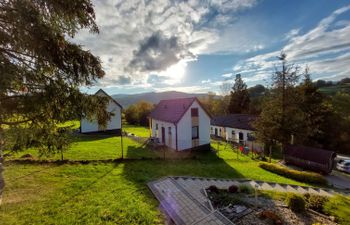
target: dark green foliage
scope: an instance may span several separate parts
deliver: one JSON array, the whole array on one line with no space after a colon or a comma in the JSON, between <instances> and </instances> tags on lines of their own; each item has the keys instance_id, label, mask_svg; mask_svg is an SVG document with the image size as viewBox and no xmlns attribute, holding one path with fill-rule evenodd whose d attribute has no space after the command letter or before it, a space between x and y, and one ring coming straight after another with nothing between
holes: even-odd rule
<instances>
[{"instance_id":1,"label":"dark green foliage","mask_svg":"<svg viewBox=\"0 0 350 225\"><path fill-rule=\"evenodd\" d=\"M240 185L239 188L239 192L241 193L250 194L254 192L254 189L251 187L247 185Z\"/></svg>"},{"instance_id":2,"label":"dark green foliage","mask_svg":"<svg viewBox=\"0 0 350 225\"><path fill-rule=\"evenodd\" d=\"M247 86L242 79L240 74L237 74L236 77L235 82L230 95L230 102L228 110L231 113L247 113L249 110L249 101L250 103L249 93L247 89Z\"/></svg>"},{"instance_id":3,"label":"dark green foliage","mask_svg":"<svg viewBox=\"0 0 350 225\"><path fill-rule=\"evenodd\" d=\"M331 198L325 203L323 208L324 212L335 217L338 223L342 225L346 225L350 224L350 198L343 196L339 195Z\"/></svg>"},{"instance_id":4,"label":"dark green foliage","mask_svg":"<svg viewBox=\"0 0 350 225\"><path fill-rule=\"evenodd\" d=\"M302 182L322 185L326 185L327 184L327 180L321 175L316 173L310 172L306 172L288 169L288 168L278 165L270 163L265 163L261 162L263 163L259 163L259 167L282 176Z\"/></svg>"},{"instance_id":5,"label":"dark green foliage","mask_svg":"<svg viewBox=\"0 0 350 225\"><path fill-rule=\"evenodd\" d=\"M230 97L229 95L223 96L216 96L216 94L212 92L209 92L207 97L199 97L199 100L207 111L212 115L215 116L220 115L224 115L228 114L228 106Z\"/></svg>"},{"instance_id":6,"label":"dark green foliage","mask_svg":"<svg viewBox=\"0 0 350 225\"><path fill-rule=\"evenodd\" d=\"M216 192L209 192L208 194L210 199L212 203L215 208L225 207L231 204L233 205L238 204L242 205L246 205L248 204L241 200L240 196L230 193L226 190L219 190Z\"/></svg>"},{"instance_id":7,"label":"dark green foliage","mask_svg":"<svg viewBox=\"0 0 350 225\"><path fill-rule=\"evenodd\" d=\"M272 77L272 89L264 99L262 106L262 111L260 115L253 125L256 129L256 137L261 142L270 145L277 142L282 144L284 146L291 141L291 135L297 135L301 133L303 119L302 112L298 104L298 96L295 87L298 82L300 76L298 67L288 64L286 60L286 55L282 53L279 57L281 64L281 69L276 69Z\"/></svg>"},{"instance_id":8,"label":"dark green foliage","mask_svg":"<svg viewBox=\"0 0 350 225\"><path fill-rule=\"evenodd\" d=\"M331 108L327 101L326 97L324 96L312 82L310 76L308 68L306 68L304 74L304 79L301 85L300 84L297 88L299 96L298 105L302 112L303 121L301 124L302 134L298 135L295 135L295 143L301 144L309 146L314 146L321 147L327 143L328 139L329 127L328 125L331 120L330 116L331 114Z\"/></svg>"},{"instance_id":9,"label":"dark green foliage","mask_svg":"<svg viewBox=\"0 0 350 225\"><path fill-rule=\"evenodd\" d=\"M212 185L208 187L208 190L212 193L219 193L219 189L214 185Z\"/></svg>"},{"instance_id":10,"label":"dark green foliage","mask_svg":"<svg viewBox=\"0 0 350 225\"><path fill-rule=\"evenodd\" d=\"M328 200L328 198L327 197L318 195L310 194L306 193L304 196L306 203L306 207L310 209L314 210L318 212L323 213L323 208L325 204Z\"/></svg>"},{"instance_id":11,"label":"dark green foliage","mask_svg":"<svg viewBox=\"0 0 350 225\"><path fill-rule=\"evenodd\" d=\"M285 201L287 205L292 211L300 213L305 211L305 201L303 197L302 196L291 193L289 193L286 197Z\"/></svg>"},{"instance_id":12,"label":"dark green foliage","mask_svg":"<svg viewBox=\"0 0 350 225\"><path fill-rule=\"evenodd\" d=\"M128 123L133 125L137 125L148 126L149 124L148 117L150 113L153 109L154 108L153 104L144 101L140 101L134 105L129 106L125 111L125 118Z\"/></svg>"},{"instance_id":13,"label":"dark green foliage","mask_svg":"<svg viewBox=\"0 0 350 225\"><path fill-rule=\"evenodd\" d=\"M34 0L28 1L22 0L4 1L0 6L1 17L0 24L0 140L0 155L4 148L18 151L33 144L50 152L56 152L66 148L69 142L65 138L69 133L69 127L60 128L59 124L68 120L75 119L85 116L89 119L97 118L102 126L106 125L110 115L105 109L108 99L100 97L85 95L78 90L81 85L88 86L104 76L100 59L70 40L81 29L87 29L94 33L98 32L91 0L79 0L75 1L63 0L58 1L54 0Z\"/></svg>"},{"instance_id":14,"label":"dark green foliage","mask_svg":"<svg viewBox=\"0 0 350 225\"><path fill-rule=\"evenodd\" d=\"M239 186L233 185L232 185L228 187L228 192L231 193L237 193L239 188L237 187Z\"/></svg>"}]
</instances>

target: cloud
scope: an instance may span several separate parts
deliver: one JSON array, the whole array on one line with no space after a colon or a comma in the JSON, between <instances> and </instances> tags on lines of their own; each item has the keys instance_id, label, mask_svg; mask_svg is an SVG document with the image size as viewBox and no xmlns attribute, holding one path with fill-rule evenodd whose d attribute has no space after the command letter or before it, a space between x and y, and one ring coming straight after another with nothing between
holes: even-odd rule
<instances>
[{"instance_id":1,"label":"cloud","mask_svg":"<svg viewBox=\"0 0 350 225\"><path fill-rule=\"evenodd\" d=\"M201 82L202 84L206 84L211 83L211 79L206 79L208 80L202 80Z\"/></svg>"},{"instance_id":2,"label":"cloud","mask_svg":"<svg viewBox=\"0 0 350 225\"><path fill-rule=\"evenodd\" d=\"M152 72L164 71L170 66L176 63L181 59L188 57L193 59L194 55L186 49L188 48L182 44L176 36L166 37L161 32L157 32L148 37L142 41L138 50L134 51L133 55L134 55L133 59L129 63L127 70L131 71Z\"/></svg>"},{"instance_id":3,"label":"cloud","mask_svg":"<svg viewBox=\"0 0 350 225\"><path fill-rule=\"evenodd\" d=\"M297 29L293 29L289 31L289 32L285 34L285 39L289 40L290 39L298 35L300 31L300 30L298 27Z\"/></svg>"},{"instance_id":4,"label":"cloud","mask_svg":"<svg viewBox=\"0 0 350 225\"><path fill-rule=\"evenodd\" d=\"M232 1L222 0L210 0L206 1L196 0L183 1L163 0L146 1L142 0L115 1L111 0L94 0L96 20L101 32L97 35L93 35L86 30L79 32L74 41L82 45L101 58L106 75L103 82L105 83L117 81L119 76L125 75L130 77L132 81L143 80L150 74L162 72L184 60L195 60L197 55L207 51L212 43L220 41L221 37L219 28L234 22L238 12L252 7L257 4L257 0L236 0ZM222 50L211 46L209 51L213 52Z\"/></svg>"},{"instance_id":5,"label":"cloud","mask_svg":"<svg viewBox=\"0 0 350 225\"><path fill-rule=\"evenodd\" d=\"M233 75L233 73L224 73L226 74L222 74L221 77L227 78L231 78Z\"/></svg>"},{"instance_id":6,"label":"cloud","mask_svg":"<svg viewBox=\"0 0 350 225\"><path fill-rule=\"evenodd\" d=\"M288 39L286 44L280 49L287 54L287 58L291 63L295 63L301 65L307 65L311 68L311 73L317 76L322 77L334 78L339 79L350 74L349 60L350 40L350 23L343 22L338 23L337 19L339 15L350 11L350 4L335 11L320 21L314 28L303 34L300 34L300 29L293 29L285 35ZM273 71L278 62L277 56L280 54L280 50L258 55L239 62L233 67L233 70L241 73L246 76L245 81L248 82L255 82L268 79Z\"/></svg>"}]
</instances>

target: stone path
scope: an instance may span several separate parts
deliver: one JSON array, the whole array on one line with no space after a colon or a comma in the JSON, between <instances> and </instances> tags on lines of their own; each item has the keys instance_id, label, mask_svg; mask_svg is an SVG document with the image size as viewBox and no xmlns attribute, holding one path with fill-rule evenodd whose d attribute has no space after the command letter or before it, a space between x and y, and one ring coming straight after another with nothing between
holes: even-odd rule
<instances>
[{"instance_id":1,"label":"stone path","mask_svg":"<svg viewBox=\"0 0 350 225\"><path fill-rule=\"evenodd\" d=\"M259 181L240 179L233 180L227 179L204 178L198 177L168 177L148 183L148 186L172 220L178 225L203 225L201 224L217 225L234 224L218 211L213 209L209 201L205 195L204 189L211 185L215 185L219 188L225 189L234 184L237 185L245 185L262 190L273 190L279 192L291 192L303 194L306 193L331 196L337 193L334 190L308 187Z\"/></svg>"}]
</instances>

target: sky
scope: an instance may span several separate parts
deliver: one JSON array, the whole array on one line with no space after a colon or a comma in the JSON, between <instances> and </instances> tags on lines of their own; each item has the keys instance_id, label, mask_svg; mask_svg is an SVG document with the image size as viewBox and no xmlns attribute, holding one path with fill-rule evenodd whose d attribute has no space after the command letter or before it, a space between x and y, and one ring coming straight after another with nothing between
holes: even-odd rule
<instances>
[{"instance_id":1,"label":"sky","mask_svg":"<svg viewBox=\"0 0 350 225\"><path fill-rule=\"evenodd\" d=\"M125 1L93 0L96 16L96 22L100 30L98 35L85 30L80 31L73 40L100 58L106 75L91 87L82 87L82 92L93 93L102 88L110 94L132 94L152 91L157 92L174 90L192 93L205 93L211 91L220 94L222 84L232 82L236 74L240 74L249 87L258 84L269 85L271 75L279 65L277 57L282 51L287 54L287 61L302 68L309 66L312 79L339 80L350 75L350 0L195 0L131 0Z\"/></svg>"}]
</instances>

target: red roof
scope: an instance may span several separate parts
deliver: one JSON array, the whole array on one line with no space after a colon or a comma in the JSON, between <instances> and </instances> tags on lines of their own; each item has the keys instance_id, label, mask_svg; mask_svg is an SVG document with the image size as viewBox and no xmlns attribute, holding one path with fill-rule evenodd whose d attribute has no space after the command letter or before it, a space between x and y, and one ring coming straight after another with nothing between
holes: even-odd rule
<instances>
[{"instance_id":1,"label":"red roof","mask_svg":"<svg viewBox=\"0 0 350 225\"><path fill-rule=\"evenodd\" d=\"M151 111L150 117L157 120L173 123L177 123L183 116L192 104L196 99L199 104L201 103L194 97L190 97L192 98L182 98L165 100L161 100L152 112Z\"/></svg>"}]
</instances>

